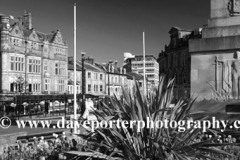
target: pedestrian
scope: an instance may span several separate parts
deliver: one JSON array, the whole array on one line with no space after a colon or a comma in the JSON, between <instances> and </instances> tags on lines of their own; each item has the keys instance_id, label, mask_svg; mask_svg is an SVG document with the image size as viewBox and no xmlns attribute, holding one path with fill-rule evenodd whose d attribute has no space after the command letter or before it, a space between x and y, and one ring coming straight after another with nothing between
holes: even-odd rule
<instances>
[{"instance_id":1,"label":"pedestrian","mask_svg":"<svg viewBox=\"0 0 240 160\"><path fill-rule=\"evenodd\" d=\"M45 104L45 115L47 115L49 111L49 101L46 101Z\"/></svg>"}]
</instances>

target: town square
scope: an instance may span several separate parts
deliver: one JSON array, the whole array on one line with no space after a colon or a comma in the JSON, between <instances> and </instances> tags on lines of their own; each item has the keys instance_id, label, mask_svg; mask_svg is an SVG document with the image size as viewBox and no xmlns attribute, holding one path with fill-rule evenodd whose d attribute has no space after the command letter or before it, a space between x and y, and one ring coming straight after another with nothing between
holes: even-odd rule
<instances>
[{"instance_id":1,"label":"town square","mask_svg":"<svg viewBox=\"0 0 240 160\"><path fill-rule=\"evenodd\" d=\"M140 0L47 0L36 1L24 0L0 0L0 151L0 160L96 160L100 159L111 160L240 160L240 0L203 0L199 1L187 0L176 1Z\"/></svg>"}]
</instances>

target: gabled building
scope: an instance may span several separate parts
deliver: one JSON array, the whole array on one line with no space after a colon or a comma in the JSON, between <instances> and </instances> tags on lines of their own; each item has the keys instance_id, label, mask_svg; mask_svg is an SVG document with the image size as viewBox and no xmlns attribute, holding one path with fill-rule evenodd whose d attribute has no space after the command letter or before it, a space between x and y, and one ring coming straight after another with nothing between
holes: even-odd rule
<instances>
[{"instance_id":1,"label":"gabled building","mask_svg":"<svg viewBox=\"0 0 240 160\"><path fill-rule=\"evenodd\" d=\"M104 69L99 68L93 57L89 57L84 59L85 74L86 86L86 93L96 95L96 96L101 95L105 95L107 94L106 87L106 73Z\"/></svg>"},{"instance_id":2,"label":"gabled building","mask_svg":"<svg viewBox=\"0 0 240 160\"><path fill-rule=\"evenodd\" d=\"M25 12L23 16L15 20L12 16L0 15L0 30L1 38L0 42L1 46L0 53L1 57L0 70L0 91L6 93L17 93L21 92L23 93L40 94L63 93L67 92L67 67L68 47L67 43L63 40L62 33L58 30L51 33L43 33L33 28L32 17L31 12ZM22 77L21 82L17 81L18 77Z\"/></svg>"},{"instance_id":3,"label":"gabled building","mask_svg":"<svg viewBox=\"0 0 240 160\"><path fill-rule=\"evenodd\" d=\"M168 33L170 34L170 43L167 45L165 45L165 50L160 52L159 55L158 59L159 67L159 76L164 75L166 75L167 80L174 78L175 78L174 95L174 99L177 100L181 98L186 99L186 98L190 98L190 82L191 60L191 56L189 52L189 43L188 45L189 38L193 38L193 34L194 34L192 30L188 30L182 29L178 27L172 27Z\"/></svg>"},{"instance_id":4,"label":"gabled building","mask_svg":"<svg viewBox=\"0 0 240 160\"><path fill-rule=\"evenodd\" d=\"M112 61L107 62L109 63L97 64L97 66L105 71L106 75L106 94L110 96L114 96L114 93L118 99L119 98L122 94L122 86L124 87L128 85L127 79L126 70L117 66L117 61L114 62Z\"/></svg>"},{"instance_id":5,"label":"gabled building","mask_svg":"<svg viewBox=\"0 0 240 160\"><path fill-rule=\"evenodd\" d=\"M82 61L78 60L77 61L76 71L77 77L77 94L82 93L82 83L84 77L84 82L85 86L84 88L85 92L83 93L88 94L89 94L97 96L106 95L106 73L103 69L99 68L97 64L92 57L88 57L84 59L84 69L85 75L82 79ZM74 66L73 57L69 57L68 59L69 67L68 74L69 72L68 82L69 80L68 87L68 92L71 94L73 94L74 90L73 86L74 74Z\"/></svg>"}]
</instances>

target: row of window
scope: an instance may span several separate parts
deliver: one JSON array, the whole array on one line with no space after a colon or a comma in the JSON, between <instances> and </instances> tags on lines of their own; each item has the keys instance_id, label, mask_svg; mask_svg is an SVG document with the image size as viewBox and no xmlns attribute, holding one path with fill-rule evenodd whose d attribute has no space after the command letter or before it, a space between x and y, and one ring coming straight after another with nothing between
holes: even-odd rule
<instances>
[{"instance_id":1,"label":"row of window","mask_svg":"<svg viewBox=\"0 0 240 160\"><path fill-rule=\"evenodd\" d=\"M25 58L19 57L12 57L14 56L10 57L10 70L14 71L18 71L22 72L25 70L24 67L25 69L24 64Z\"/></svg>"},{"instance_id":2,"label":"row of window","mask_svg":"<svg viewBox=\"0 0 240 160\"><path fill-rule=\"evenodd\" d=\"M110 93L111 95L116 94L121 94L120 91L121 93L121 88L114 88L110 87ZM107 87L107 91L108 93L108 89Z\"/></svg>"},{"instance_id":3,"label":"row of window","mask_svg":"<svg viewBox=\"0 0 240 160\"><path fill-rule=\"evenodd\" d=\"M110 83L112 83L119 84L117 83L121 84L123 84L121 83L125 81L121 79L123 78L122 77L112 76L109 77Z\"/></svg>"},{"instance_id":4,"label":"row of window","mask_svg":"<svg viewBox=\"0 0 240 160\"><path fill-rule=\"evenodd\" d=\"M94 73L94 80L98 80L98 73ZM87 75L88 79L92 79L92 75L91 72L88 72L88 77ZM103 80L103 74L99 74L99 80Z\"/></svg>"},{"instance_id":5,"label":"row of window","mask_svg":"<svg viewBox=\"0 0 240 160\"><path fill-rule=\"evenodd\" d=\"M23 46L27 45L24 43L27 41L17 38L13 38L13 37L11 38L12 44L12 45L17 46ZM42 45L42 44L36 42L28 41L26 42L30 44L31 44L31 49L35 50L39 49ZM58 55L65 55L65 49L58 48L54 48L55 53Z\"/></svg>"},{"instance_id":6,"label":"row of window","mask_svg":"<svg viewBox=\"0 0 240 160\"><path fill-rule=\"evenodd\" d=\"M68 86L68 92L69 94L73 94L74 92L74 86ZM77 89L76 93L80 93L81 88L79 88L81 87L77 85L76 87Z\"/></svg>"},{"instance_id":7,"label":"row of window","mask_svg":"<svg viewBox=\"0 0 240 160\"><path fill-rule=\"evenodd\" d=\"M65 65L64 65L60 63L55 63L55 75L65 75Z\"/></svg>"},{"instance_id":8,"label":"row of window","mask_svg":"<svg viewBox=\"0 0 240 160\"><path fill-rule=\"evenodd\" d=\"M92 90L92 85L94 87L93 90L95 92L100 92L98 91L103 92L103 85L94 85L88 84L88 92L91 92ZM100 87L98 87L98 86L99 86ZM99 91L98 89L99 88Z\"/></svg>"},{"instance_id":9,"label":"row of window","mask_svg":"<svg viewBox=\"0 0 240 160\"><path fill-rule=\"evenodd\" d=\"M29 85L25 88L29 91L27 92L40 92L41 90L41 84L39 83L35 83L31 84L27 84ZM20 92L24 90L25 89L21 88L25 86L14 83L11 83L10 86L10 92Z\"/></svg>"},{"instance_id":10,"label":"row of window","mask_svg":"<svg viewBox=\"0 0 240 160\"><path fill-rule=\"evenodd\" d=\"M57 47L55 51L57 51L55 53L59 55L65 55L65 53L64 49L58 48Z\"/></svg>"},{"instance_id":11,"label":"row of window","mask_svg":"<svg viewBox=\"0 0 240 160\"><path fill-rule=\"evenodd\" d=\"M156 76L154 74L145 75L149 78L154 78Z\"/></svg>"},{"instance_id":12,"label":"row of window","mask_svg":"<svg viewBox=\"0 0 240 160\"><path fill-rule=\"evenodd\" d=\"M145 63L145 66L148 67L154 67L154 63ZM133 67L136 67L134 66L139 67L143 67L143 64L141 63L139 64L132 64Z\"/></svg>"},{"instance_id":13,"label":"row of window","mask_svg":"<svg viewBox=\"0 0 240 160\"><path fill-rule=\"evenodd\" d=\"M12 40L12 44L15 46L24 46L25 44L24 45L25 42L26 41L18 38L11 38ZM38 50L41 45L42 44L38 43L29 41L26 43L30 43L31 45L31 49L37 50L37 48Z\"/></svg>"},{"instance_id":14,"label":"row of window","mask_svg":"<svg viewBox=\"0 0 240 160\"><path fill-rule=\"evenodd\" d=\"M64 92L64 82L66 81L62 80L58 80L57 89L57 91L62 92Z\"/></svg>"},{"instance_id":15,"label":"row of window","mask_svg":"<svg viewBox=\"0 0 240 160\"><path fill-rule=\"evenodd\" d=\"M135 61L143 61L143 57L137 57L136 59L135 57ZM146 57L145 60L148 61L152 61L155 60L151 57Z\"/></svg>"},{"instance_id":16,"label":"row of window","mask_svg":"<svg viewBox=\"0 0 240 160\"><path fill-rule=\"evenodd\" d=\"M154 72L154 69L146 69L146 72Z\"/></svg>"},{"instance_id":17,"label":"row of window","mask_svg":"<svg viewBox=\"0 0 240 160\"><path fill-rule=\"evenodd\" d=\"M28 63L29 73L41 73L41 60L29 59L29 63L28 61L29 65Z\"/></svg>"},{"instance_id":18,"label":"row of window","mask_svg":"<svg viewBox=\"0 0 240 160\"><path fill-rule=\"evenodd\" d=\"M31 83L33 84L29 84L27 87L27 90L30 92L41 92L41 84L39 83ZM62 92L64 92L64 86L65 86L64 82L66 81L62 80L58 80L57 83L57 91ZM10 86L10 91L13 92L20 91L20 87L24 87L19 85L18 85L15 83L11 83ZM50 79L45 79L44 82L44 90L46 91L50 91Z\"/></svg>"},{"instance_id":19,"label":"row of window","mask_svg":"<svg viewBox=\"0 0 240 160\"><path fill-rule=\"evenodd\" d=\"M44 90L46 91L50 91L50 79L45 79L44 83L45 81L44 86Z\"/></svg>"},{"instance_id":20,"label":"row of window","mask_svg":"<svg viewBox=\"0 0 240 160\"><path fill-rule=\"evenodd\" d=\"M24 72L25 70L25 58L21 57L17 57L11 56L10 59L10 69L11 71ZM29 59L28 62L28 72L31 73L41 73L41 60L31 59ZM56 63L55 66L55 75L65 75L65 65L61 65L60 63ZM48 70L48 66L44 66L44 71L46 71ZM102 78L102 75L100 75L100 78Z\"/></svg>"},{"instance_id":21,"label":"row of window","mask_svg":"<svg viewBox=\"0 0 240 160\"><path fill-rule=\"evenodd\" d=\"M65 90L64 91L65 85L65 80L57 80L57 91L60 92L64 92ZM50 79L45 79L44 82L44 90L46 91L50 91Z\"/></svg>"}]
</instances>

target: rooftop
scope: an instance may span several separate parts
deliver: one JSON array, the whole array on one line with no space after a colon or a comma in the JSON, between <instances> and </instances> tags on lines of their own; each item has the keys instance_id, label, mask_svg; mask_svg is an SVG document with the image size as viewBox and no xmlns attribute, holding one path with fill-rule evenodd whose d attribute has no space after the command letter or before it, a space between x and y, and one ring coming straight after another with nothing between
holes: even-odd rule
<instances>
[{"instance_id":1,"label":"rooftop","mask_svg":"<svg viewBox=\"0 0 240 160\"><path fill-rule=\"evenodd\" d=\"M152 57L156 60L155 56L153 55L145 55L145 57ZM135 55L135 59L137 57L143 57L143 55Z\"/></svg>"}]
</instances>

